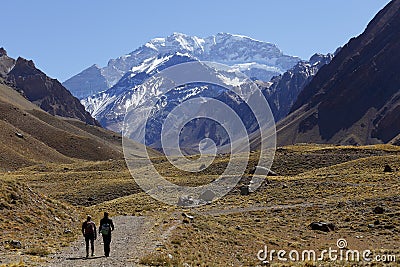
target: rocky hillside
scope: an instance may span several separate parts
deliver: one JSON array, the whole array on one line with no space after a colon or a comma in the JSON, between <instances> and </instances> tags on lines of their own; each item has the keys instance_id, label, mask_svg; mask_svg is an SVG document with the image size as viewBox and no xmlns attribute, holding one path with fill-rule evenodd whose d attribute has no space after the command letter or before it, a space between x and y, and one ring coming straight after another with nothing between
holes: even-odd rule
<instances>
[{"instance_id":1,"label":"rocky hillside","mask_svg":"<svg viewBox=\"0 0 400 267\"><path fill-rule=\"evenodd\" d=\"M73 118L78 119L88 124L95 125L99 125L95 119L87 112L82 104L58 81L49 77L44 73L35 67L33 61L24 59L19 57L9 72L5 74L7 82L13 87L23 94L26 98L44 110L53 115L57 115L63 117Z\"/></svg>"},{"instance_id":2,"label":"rocky hillside","mask_svg":"<svg viewBox=\"0 0 400 267\"><path fill-rule=\"evenodd\" d=\"M331 63L322 68L311 82L300 94L292 109L291 114L278 125L278 137L280 145L299 142L318 142L344 144L365 144L397 142L400 131L400 77L398 73L400 66L400 30L400 0L394 0L376 15L361 35L350 40L333 59Z\"/></svg>"},{"instance_id":3,"label":"rocky hillside","mask_svg":"<svg viewBox=\"0 0 400 267\"><path fill-rule=\"evenodd\" d=\"M22 167L45 163L72 163L79 159L93 161L97 161L123 158L121 143L121 136L115 133L96 126L86 124L76 119L70 119L58 117L48 114L26 99L14 89L4 84L0 83L0 167L0 171L14 170ZM132 145L140 145L133 142Z\"/></svg>"},{"instance_id":4,"label":"rocky hillside","mask_svg":"<svg viewBox=\"0 0 400 267\"><path fill-rule=\"evenodd\" d=\"M291 109L299 94L310 82L317 73L319 69L330 62L333 58L333 54L321 55L323 54L315 54L307 61L300 61L295 66L284 73L278 76L273 77L270 82L260 84L264 95L268 101L276 122L287 116Z\"/></svg>"}]
</instances>

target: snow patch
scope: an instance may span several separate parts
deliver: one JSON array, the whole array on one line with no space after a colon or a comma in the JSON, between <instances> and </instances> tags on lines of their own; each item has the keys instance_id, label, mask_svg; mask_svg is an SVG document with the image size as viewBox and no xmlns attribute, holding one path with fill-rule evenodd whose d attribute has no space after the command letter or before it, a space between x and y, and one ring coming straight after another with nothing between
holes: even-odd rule
<instances>
[{"instance_id":1,"label":"snow patch","mask_svg":"<svg viewBox=\"0 0 400 267\"><path fill-rule=\"evenodd\" d=\"M217 77L225 84L230 85L236 87L234 86L239 86L243 84L243 80L236 76L232 78L230 78L221 74L218 74Z\"/></svg>"},{"instance_id":2,"label":"snow patch","mask_svg":"<svg viewBox=\"0 0 400 267\"><path fill-rule=\"evenodd\" d=\"M248 63L236 64L232 66L232 70L237 71L242 71L240 72L247 71L248 71L255 68L258 69L262 69L267 71L274 72L283 73L283 71L279 68L275 66L271 66L254 62L252 62Z\"/></svg>"}]
</instances>

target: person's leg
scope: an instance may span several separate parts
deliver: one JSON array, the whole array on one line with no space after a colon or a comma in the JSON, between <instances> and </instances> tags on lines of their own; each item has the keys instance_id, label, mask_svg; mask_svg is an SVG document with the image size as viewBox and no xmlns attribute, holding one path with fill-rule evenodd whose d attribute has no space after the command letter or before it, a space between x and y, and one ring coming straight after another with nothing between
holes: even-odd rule
<instances>
[{"instance_id":1,"label":"person's leg","mask_svg":"<svg viewBox=\"0 0 400 267\"><path fill-rule=\"evenodd\" d=\"M86 250L86 257L90 256L89 255L89 237L87 236L85 236Z\"/></svg>"},{"instance_id":2,"label":"person's leg","mask_svg":"<svg viewBox=\"0 0 400 267\"><path fill-rule=\"evenodd\" d=\"M105 243L104 241L105 250L104 248L105 252L105 256L108 257L110 254L110 250L111 236L106 236Z\"/></svg>"},{"instance_id":3,"label":"person's leg","mask_svg":"<svg viewBox=\"0 0 400 267\"><path fill-rule=\"evenodd\" d=\"M91 255L94 256L94 236L90 239L91 245Z\"/></svg>"},{"instance_id":4,"label":"person's leg","mask_svg":"<svg viewBox=\"0 0 400 267\"><path fill-rule=\"evenodd\" d=\"M103 239L104 249L104 255L107 256L107 236L103 235Z\"/></svg>"},{"instance_id":5,"label":"person's leg","mask_svg":"<svg viewBox=\"0 0 400 267\"><path fill-rule=\"evenodd\" d=\"M110 256L110 249L111 251L110 247L111 241L111 237L109 238L108 247L108 256Z\"/></svg>"}]
</instances>

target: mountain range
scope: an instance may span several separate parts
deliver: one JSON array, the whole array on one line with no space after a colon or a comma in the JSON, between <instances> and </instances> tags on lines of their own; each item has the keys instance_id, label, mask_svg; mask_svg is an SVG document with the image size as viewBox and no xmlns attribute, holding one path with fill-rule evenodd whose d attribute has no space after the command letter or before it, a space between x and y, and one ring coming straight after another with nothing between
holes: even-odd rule
<instances>
[{"instance_id":1,"label":"mountain range","mask_svg":"<svg viewBox=\"0 0 400 267\"><path fill-rule=\"evenodd\" d=\"M398 73L400 66L400 31L400 1L396 0L391 2L375 16L361 35L350 40L337 54L328 65L322 68L312 80L300 93L291 109L291 113L277 125L279 144L288 144L302 142L328 143L360 145L382 143L400 144L400 77Z\"/></svg>"},{"instance_id":2,"label":"mountain range","mask_svg":"<svg viewBox=\"0 0 400 267\"><path fill-rule=\"evenodd\" d=\"M305 86L309 84L313 78L321 68L330 62L334 56L333 54L329 54L325 55L321 54L315 54L307 61L299 61L295 66L284 73L278 76L273 77L268 83L258 82L261 89L270 106L272 112L276 121L278 121L284 118L289 114L290 110L298 96Z\"/></svg>"},{"instance_id":3,"label":"mountain range","mask_svg":"<svg viewBox=\"0 0 400 267\"><path fill-rule=\"evenodd\" d=\"M94 65L65 81L63 85L71 91L76 96L81 99L85 98L94 94L108 89L114 86L126 73L132 69L162 56L176 53L187 54L202 61L210 61L228 65L243 72L249 76L266 81L269 81L273 76L281 74L296 64L300 58L283 54L283 53L276 45L269 43L260 41L244 36L225 33L221 33L205 38L187 35L180 33L175 33L165 38L155 38L128 54L109 61L106 67L101 67Z\"/></svg>"},{"instance_id":4,"label":"mountain range","mask_svg":"<svg viewBox=\"0 0 400 267\"><path fill-rule=\"evenodd\" d=\"M400 46L400 0L391 2L375 16L361 35L352 39L333 54L316 54L307 60L285 55L273 44L258 41L244 36L222 33L206 38L200 38L177 33L165 38L155 38L127 55L109 61L108 65L102 68L94 65L62 84L37 69L33 62L22 58L14 59L9 57L4 49L0 49L0 80L3 92L2 102L4 114L2 120L12 132L35 136L30 129L25 129L24 119L15 119L12 112L34 121L38 120L62 125L63 132L71 125L81 133L82 128L102 126L120 133L126 110L130 109L139 114L151 104L160 101L153 113L148 127L152 130L147 145L159 148L161 126L167 114L184 101L200 97L210 97L220 100L232 108L246 124L246 129L251 136L253 149L258 147L257 126L247 106L232 93L218 86L199 83L176 87L163 97L157 89L145 91L141 90L143 82L166 69L177 64L208 60L228 65L229 71L221 72L205 67L205 71L212 73L218 81L227 86L242 86L247 83L239 83L229 74L239 70L245 72L259 87L263 95L268 101L277 124L278 145L307 142L361 145L367 144L388 143L400 145L400 102L399 89L400 81L396 72L400 61L398 50ZM180 143L191 150L205 136L212 138L219 147L229 142L222 126L206 120L197 119L186 125ZM60 153L57 143L47 144L41 136L38 140ZM70 158L78 157L69 150L60 154ZM4 151L11 151L7 144L3 142ZM137 123L143 123L143 118L137 116ZM76 97L69 93L68 88ZM39 110L47 111L48 115Z\"/></svg>"},{"instance_id":5,"label":"mountain range","mask_svg":"<svg viewBox=\"0 0 400 267\"><path fill-rule=\"evenodd\" d=\"M34 62L22 58L14 59L9 57L5 49L1 47L0 52L0 142L0 170L9 171L33 165L53 163L58 164L73 163L79 160L91 161L122 160L123 154L121 142L122 138L119 134L100 127L97 121L91 117L78 100L56 80L50 78L44 73L36 68ZM145 157L139 151L143 151L143 145L130 141L129 146L136 152L135 157ZM158 153L149 149L150 155L158 155Z\"/></svg>"},{"instance_id":6,"label":"mountain range","mask_svg":"<svg viewBox=\"0 0 400 267\"><path fill-rule=\"evenodd\" d=\"M244 36L222 33L204 39L179 33L175 33L167 38L156 38L129 54L110 61L104 69L93 66L63 83L68 88L78 97L83 97L96 91L101 91L80 100L88 112L99 121L101 125L114 131L121 132L126 110L136 108L136 113L140 114L142 109L147 108L144 103L150 99L160 97L157 89L143 91L139 87L149 78L168 67L187 62L200 62L209 61L226 64L229 68L228 72L216 72L210 68L207 73L215 72L216 78L220 83L228 86L237 85L235 79L229 72L233 73L239 71L249 75L252 80L263 81L268 81L273 77L280 75L300 63L309 64L297 58L283 54L276 45L255 40ZM206 96L220 99L235 110L241 110L240 117L246 121L247 130L252 131L257 128L254 124L254 117L248 109L242 109L243 101L236 101L234 96L221 89L221 87L201 84L191 84L193 85L178 88L167 97L168 100L164 107L156 112L151 129L154 135L147 145L158 146L157 133L161 132L161 126L167 112L171 110L184 100ZM199 120L187 125L183 133L185 142L181 143L187 148L197 146L199 139L193 134L201 129L218 144L225 144L227 139L226 134L221 127L206 120ZM94 90L96 84L101 86ZM142 120L135 123L144 123ZM107 89L107 85L112 87ZM289 102L294 102L294 98Z\"/></svg>"},{"instance_id":7,"label":"mountain range","mask_svg":"<svg viewBox=\"0 0 400 267\"><path fill-rule=\"evenodd\" d=\"M361 35L351 39L348 43L333 54L324 55L316 54L306 61L282 53L275 45L239 35L220 33L214 36L203 38L176 33L165 38L155 38L132 52L119 58L110 60L106 67L92 66L63 83L73 94L79 98L86 109L104 127L120 132L126 109L136 108L139 115L147 100L159 97L157 91L139 91L140 85L147 79L166 68L183 62L200 61L211 61L226 64L233 71L242 71L256 83L269 103L274 117L277 122L278 144L282 145L303 142L349 144L357 145L383 143L399 144L400 136L398 85L399 81L396 72L398 68L398 53L395 52L399 45L397 27L399 20L398 8L399 0L390 3L376 15ZM195 85L178 88L168 99L167 103L155 113L152 131L159 133L165 114L184 100L207 95L222 99L235 110L244 103L229 101L233 98L214 86ZM219 138L215 143L224 144L226 140L218 126L213 126L204 121L197 121L184 132L187 146L195 144L199 139L190 140L199 129L208 136ZM224 84L232 84L233 80L224 74L218 73L219 77ZM252 118L247 109L241 109L239 116L243 118ZM246 127L251 132L257 128L250 119ZM149 145L156 145L160 141L154 136ZM7 64L0 69L7 69Z\"/></svg>"},{"instance_id":8,"label":"mountain range","mask_svg":"<svg viewBox=\"0 0 400 267\"><path fill-rule=\"evenodd\" d=\"M39 107L31 102L16 90L8 85L4 80L0 80L0 124L1 128L0 135L0 168L2 171L13 170L23 167L40 164L55 163L55 164L72 163L79 159L93 161L116 159L123 159L121 140L121 136L108 130L92 125L87 124L77 119L65 118L58 116L54 116L44 111ZM131 142L133 146L140 146L139 144Z\"/></svg>"}]
</instances>

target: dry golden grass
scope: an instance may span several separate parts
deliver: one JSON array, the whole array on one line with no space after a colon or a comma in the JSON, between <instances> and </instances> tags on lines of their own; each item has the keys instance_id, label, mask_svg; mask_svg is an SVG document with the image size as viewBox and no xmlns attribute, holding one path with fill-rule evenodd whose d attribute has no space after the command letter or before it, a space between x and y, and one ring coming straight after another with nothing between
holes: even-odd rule
<instances>
[{"instance_id":1,"label":"dry golden grass","mask_svg":"<svg viewBox=\"0 0 400 267\"><path fill-rule=\"evenodd\" d=\"M80 208L73 208L68 204L50 198L34 190L22 183L17 181L10 175L4 175L0 177L0 225L2 232L0 239L0 254L4 257L15 258L19 254L35 257L43 257L58 250L62 247L68 246L71 241L75 240L79 227L82 209ZM11 241L20 241L21 247L14 246Z\"/></svg>"},{"instance_id":2,"label":"dry golden grass","mask_svg":"<svg viewBox=\"0 0 400 267\"><path fill-rule=\"evenodd\" d=\"M185 263L195 266L255 266L262 263L255 258L257 253L265 244L272 249L300 250L307 249L320 250L331 247L335 248L337 239L345 238L352 249L380 251L382 247L386 249L385 253L399 254L400 208L398 204L400 188L399 176L400 172L383 173L384 166L388 164L399 170L400 160L399 149L391 146L358 147L309 146L284 147L284 152L297 158L298 162L292 162L293 166L299 165L301 171L304 158L316 153L328 152L331 158L324 164L332 166L319 168L295 175L269 177L270 184L264 186L249 196L240 196L237 190L213 204L190 210L195 217L193 223L180 225L174 232L164 250L156 252L146 257L145 262L163 262L169 253L180 267ZM329 233L311 231L307 226L314 221L334 222L339 229ZM348 154L352 154L382 155L352 160L342 163L343 159ZM383 214L375 214L372 209L377 206L383 206L387 211ZM348 266L345 262L326 263L331 266ZM315 266L304 262L291 265L300 266ZM286 266L276 260L271 266ZM274 167L283 169L280 162L275 162ZM392 263L393 267L400 262ZM337 158L332 157L336 153ZM368 225L374 225L373 229Z\"/></svg>"},{"instance_id":3,"label":"dry golden grass","mask_svg":"<svg viewBox=\"0 0 400 267\"><path fill-rule=\"evenodd\" d=\"M193 266L255 266L260 263L255 256L265 244L272 249L320 249L334 247L338 238L345 238L353 249L369 248L376 251L384 248L398 254L400 223L399 193L400 189L400 148L387 145L360 147L346 147L315 145L296 145L278 149L272 169L281 176L268 177L269 184L263 184L256 192L246 196L240 196L237 188L223 198L209 205L191 209L172 207L154 200L138 188L126 167L124 161L117 160L98 162L77 161L73 164L40 164L1 176L1 198L4 208L0 210L0 226L16 225L3 235L1 240L18 239L29 245L20 250L26 253L41 255L58 250L76 237L85 214L90 213L98 221L105 210L112 215L134 215L153 216L157 223L153 229L155 233L162 233L168 229L173 229L164 241L164 246L143 257L140 263L157 266L184 266L185 262ZM158 170L176 184L195 186L209 182L226 166L229 158L221 156L216 159L211 168L199 173L188 175L175 169L163 157L153 159ZM306 226L313 221L328 221L337 224L338 230L328 233L312 231ZM51 221L51 226L40 228L37 234L30 233L31 227L40 221ZM193 223L182 223L182 211L195 216ZM251 154L247 171L257 164L258 153ZM13 192L18 192L24 200L11 205ZM0 254L12 254L17 252L0 245ZM397 170L390 173L384 173L383 168L387 163ZM46 238L54 227L61 230L52 239ZM384 214L376 214L372 211L377 205L385 208ZM145 172L147 167L138 164L137 173ZM63 230L67 225L73 232L69 235L64 235ZM313 266L313 263L303 262L294 266ZM274 261L271 266L285 266L280 262ZM247 173L243 178L243 183L251 178ZM331 266L347 266L343 263L336 263ZM61 223L55 221L54 217L60 218Z\"/></svg>"},{"instance_id":4,"label":"dry golden grass","mask_svg":"<svg viewBox=\"0 0 400 267\"><path fill-rule=\"evenodd\" d=\"M305 143L303 144L298 144L286 146L281 148L281 149L285 149L293 151L302 152L312 152L320 150L330 150L330 149L338 151L355 150L377 150L391 152L400 152L400 147L388 144L380 144L364 146L349 146L351 145L343 146L334 145L318 144L313 144Z\"/></svg>"},{"instance_id":5,"label":"dry golden grass","mask_svg":"<svg viewBox=\"0 0 400 267\"><path fill-rule=\"evenodd\" d=\"M0 265L0 267L26 267L27 265L22 261L18 262L20 263L16 263L4 264Z\"/></svg>"}]
</instances>

